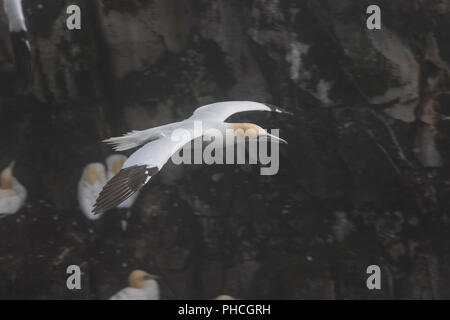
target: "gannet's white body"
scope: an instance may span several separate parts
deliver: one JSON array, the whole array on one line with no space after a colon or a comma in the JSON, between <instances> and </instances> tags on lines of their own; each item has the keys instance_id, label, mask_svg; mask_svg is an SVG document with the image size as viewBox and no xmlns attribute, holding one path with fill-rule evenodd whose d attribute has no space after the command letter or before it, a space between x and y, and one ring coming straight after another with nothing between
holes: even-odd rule
<instances>
[{"instance_id":1,"label":"gannet's white body","mask_svg":"<svg viewBox=\"0 0 450 320\"><path fill-rule=\"evenodd\" d=\"M185 120L141 131L133 131L121 137L116 137L105 140L105 142L112 144L117 151L121 151L144 145L130 156L125 162L120 172L108 181L99 196L94 207L93 213L103 212L118 205L132 196L156 174L162 168L169 158L187 143L208 133L210 129L215 129L225 134L227 129L231 129L236 132L240 129L244 131L251 129L260 137L271 138L277 142L287 142L268 133L257 125L249 123L228 123L224 122L227 118L236 113L247 111L263 111L286 112L282 109L268 104L246 101L231 101L210 104L197 108L191 117ZM171 136L175 129L183 129L188 134L175 139ZM201 130L196 130L196 124L200 120L202 124Z\"/></svg>"},{"instance_id":2,"label":"gannet's white body","mask_svg":"<svg viewBox=\"0 0 450 320\"><path fill-rule=\"evenodd\" d=\"M101 163L89 163L83 170L83 172L78 184L78 199L80 208L88 219L95 220L101 217L101 215L94 215L92 212L96 200L107 181L106 176L105 166Z\"/></svg>"},{"instance_id":3,"label":"gannet's white body","mask_svg":"<svg viewBox=\"0 0 450 320\"><path fill-rule=\"evenodd\" d=\"M128 282L129 282L129 286L121 290L112 296L110 300L160 300L159 286L157 280L156 282L157 277L140 270L135 270L130 274Z\"/></svg>"},{"instance_id":4,"label":"gannet's white body","mask_svg":"<svg viewBox=\"0 0 450 320\"><path fill-rule=\"evenodd\" d=\"M13 162L0 173L0 215L7 215L16 213L24 204L27 196L27 192L24 186L13 176L13 172L14 162Z\"/></svg>"}]
</instances>

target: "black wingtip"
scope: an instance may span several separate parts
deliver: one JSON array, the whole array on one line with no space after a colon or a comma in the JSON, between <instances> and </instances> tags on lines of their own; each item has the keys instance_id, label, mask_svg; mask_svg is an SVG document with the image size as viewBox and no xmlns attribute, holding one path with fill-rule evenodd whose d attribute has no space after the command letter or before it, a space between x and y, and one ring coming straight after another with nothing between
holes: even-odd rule
<instances>
[{"instance_id":1,"label":"black wingtip","mask_svg":"<svg viewBox=\"0 0 450 320\"><path fill-rule=\"evenodd\" d=\"M264 104L267 106L271 109L271 111L280 113L284 113L290 115L294 115L293 113L277 106L270 104Z\"/></svg>"},{"instance_id":2,"label":"black wingtip","mask_svg":"<svg viewBox=\"0 0 450 320\"><path fill-rule=\"evenodd\" d=\"M100 193L99 197L97 199L92 212L95 215L106 211L110 209L114 208L137 192L146 182L148 177L155 175L158 171L157 167L148 168L145 164L140 166L136 165L120 170L114 177L109 180Z\"/></svg>"}]
</instances>

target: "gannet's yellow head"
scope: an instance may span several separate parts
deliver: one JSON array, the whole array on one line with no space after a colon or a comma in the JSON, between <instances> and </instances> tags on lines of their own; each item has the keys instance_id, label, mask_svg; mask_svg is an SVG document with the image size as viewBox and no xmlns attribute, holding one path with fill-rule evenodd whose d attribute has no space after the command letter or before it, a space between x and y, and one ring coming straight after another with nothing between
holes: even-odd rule
<instances>
[{"instance_id":1,"label":"gannet's yellow head","mask_svg":"<svg viewBox=\"0 0 450 320\"><path fill-rule=\"evenodd\" d=\"M116 174L120 171L123 165L124 161L123 159L116 159L116 161L114 161L112 168L112 172L114 172Z\"/></svg>"},{"instance_id":2,"label":"gannet's yellow head","mask_svg":"<svg viewBox=\"0 0 450 320\"><path fill-rule=\"evenodd\" d=\"M13 189L13 168L15 163L14 160L11 164L0 173L0 188L4 190L9 190Z\"/></svg>"},{"instance_id":3,"label":"gannet's yellow head","mask_svg":"<svg viewBox=\"0 0 450 320\"><path fill-rule=\"evenodd\" d=\"M135 270L130 273L128 280L129 286L135 288L142 289L147 288L153 285L155 280L159 278L158 277L154 275L149 274L144 271L140 270Z\"/></svg>"},{"instance_id":4,"label":"gannet's yellow head","mask_svg":"<svg viewBox=\"0 0 450 320\"><path fill-rule=\"evenodd\" d=\"M264 138L269 138L269 137L278 143L282 143L286 144L288 143L284 140L278 137L268 133L268 132L259 126L255 124L249 123L232 123L231 126L237 135L244 134L246 140L253 140L259 138L257 137Z\"/></svg>"},{"instance_id":5,"label":"gannet's yellow head","mask_svg":"<svg viewBox=\"0 0 450 320\"><path fill-rule=\"evenodd\" d=\"M94 184L99 181L105 180L105 175L103 165L99 163L90 163L86 168L84 177L86 181L90 184Z\"/></svg>"},{"instance_id":6,"label":"gannet's yellow head","mask_svg":"<svg viewBox=\"0 0 450 320\"><path fill-rule=\"evenodd\" d=\"M264 131L261 127L255 124L249 123L234 123L233 122L232 127L235 131L242 130L245 132L250 131L254 131L257 135L261 129L262 130Z\"/></svg>"},{"instance_id":7,"label":"gannet's yellow head","mask_svg":"<svg viewBox=\"0 0 450 320\"><path fill-rule=\"evenodd\" d=\"M106 160L107 167L109 171L110 172L115 175L116 174L121 170L124 163L127 159L127 157L123 155L119 154L116 154L109 156Z\"/></svg>"}]
</instances>

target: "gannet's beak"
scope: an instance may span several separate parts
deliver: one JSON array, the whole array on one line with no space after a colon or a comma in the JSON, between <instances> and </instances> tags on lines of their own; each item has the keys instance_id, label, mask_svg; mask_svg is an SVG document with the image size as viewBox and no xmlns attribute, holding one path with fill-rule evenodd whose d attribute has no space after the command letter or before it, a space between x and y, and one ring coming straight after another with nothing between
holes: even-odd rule
<instances>
[{"instance_id":1,"label":"gannet's beak","mask_svg":"<svg viewBox=\"0 0 450 320\"><path fill-rule=\"evenodd\" d=\"M284 144L288 144L289 143L285 140L279 137L269 134L269 136L277 142L280 143Z\"/></svg>"},{"instance_id":2,"label":"gannet's beak","mask_svg":"<svg viewBox=\"0 0 450 320\"><path fill-rule=\"evenodd\" d=\"M15 160L14 160L9 164L8 169L12 171L15 165Z\"/></svg>"},{"instance_id":3,"label":"gannet's beak","mask_svg":"<svg viewBox=\"0 0 450 320\"><path fill-rule=\"evenodd\" d=\"M288 144L289 143L285 140L281 138L271 134L267 133L265 135L261 136L260 137L266 140L269 140L269 136L270 138L270 139L275 141L275 142L284 144Z\"/></svg>"},{"instance_id":4,"label":"gannet's beak","mask_svg":"<svg viewBox=\"0 0 450 320\"><path fill-rule=\"evenodd\" d=\"M156 280L160 279L160 277L156 275L150 274L146 274L145 276L144 274L143 280Z\"/></svg>"},{"instance_id":5,"label":"gannet's beak","mask_svg":"<svg viewBox=\"0 0 450 320\"><path fill-rule=\"evenodd\" d=\"M284 113L292 116L295 114L291 112L277 106L270 104L264 104L267 106L273 111L279 113Z\"/></svg>"}]
</instances>

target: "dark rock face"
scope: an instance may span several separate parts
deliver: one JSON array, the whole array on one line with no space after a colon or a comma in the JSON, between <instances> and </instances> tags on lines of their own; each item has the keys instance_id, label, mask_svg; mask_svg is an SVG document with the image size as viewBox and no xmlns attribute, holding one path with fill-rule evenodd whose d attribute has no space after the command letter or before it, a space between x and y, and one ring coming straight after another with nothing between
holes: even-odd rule
<instances>
[{"instance_id":1,"label":"dark rock face","mask_svg":"<svg viewBox=\"0 0 450 320\"><path fill-rule=\"evenodd\" d=\"M382 31L370 31L365 28L366 10L371 1L321 1L119 0L37 1L23 0L33 54L34 80L31 92L19 95L14 88L14 63L3 11L0 15L0 167L16 159L16 176L28 190L28 201L19 213L0 220L0 298L55 299L105 299L126 285L127 274L136 267L159 275L163 299L211 298L224 293L240 298L304 299L385 298L450 298L450 228L449 224L450 174L449 79L450 49L446 35L450 27L449 0L377 1L382 10ZM78 208L76 191L82 168L87 162L103 161L113 151L100 142L103 138L182 119L190 115L196 106L215 101L242 99L273 103L295 113L292 117L269 114L246 114L229 119L255 122L266 128L281 128L280 134L290 143L280 148L280 172L274 176L260 176L256 166L166 166L141 193L129 219L119 210L110 211L100 221L88 222ZM78 4L82 11L82 30L66 31L66 7L70 4ZM82 290L72 292L66 288L66 268L73 263L82 268ZM382 290L366 290L367 266L377 264L382 270ZM127 221L126 232L120 227L123 219Z\"/></svg>"}]
</instances>

